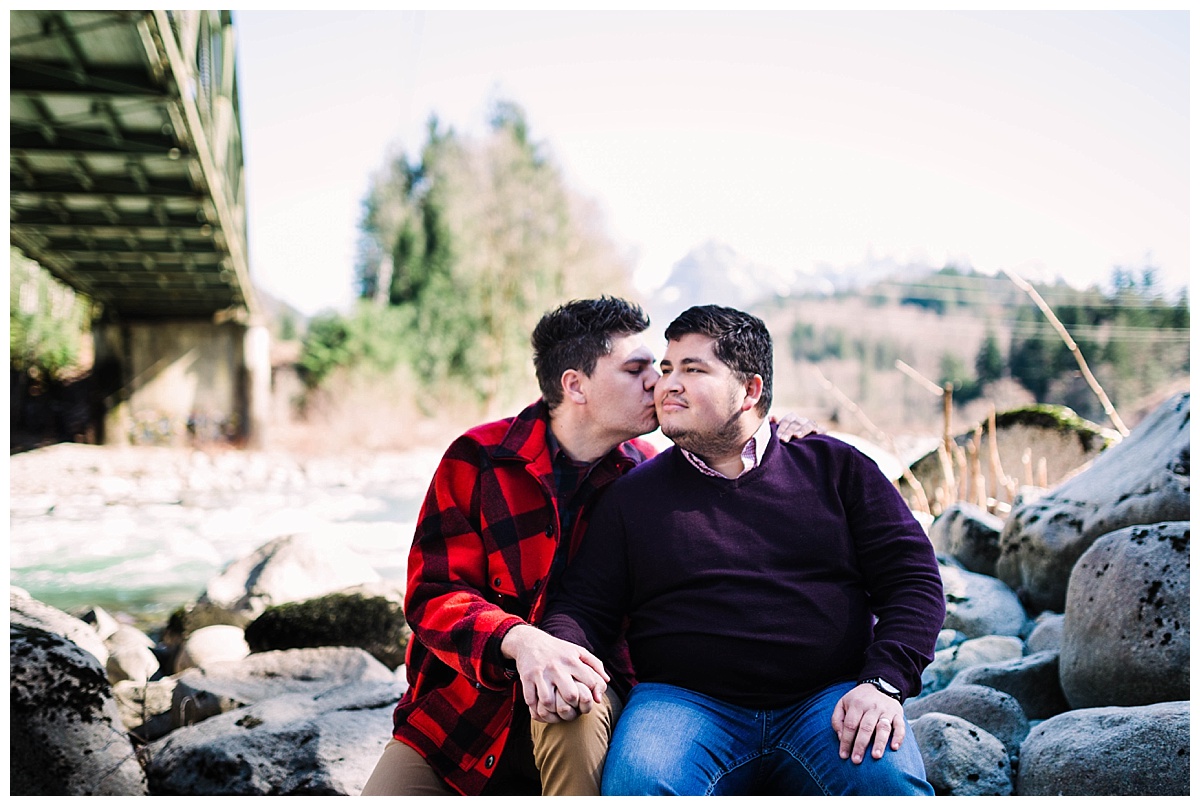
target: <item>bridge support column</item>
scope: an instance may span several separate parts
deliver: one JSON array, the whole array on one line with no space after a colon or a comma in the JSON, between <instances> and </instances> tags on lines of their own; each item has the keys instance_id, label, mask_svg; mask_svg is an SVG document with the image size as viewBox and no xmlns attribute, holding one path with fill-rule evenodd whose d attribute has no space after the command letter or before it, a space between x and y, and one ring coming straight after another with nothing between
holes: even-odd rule
<instances>
[{"instance_id":1,"label":"bridge support column","mask_svg":"<svg viewBox=\"0 0 1200 806\"><path fill-rule=\"evenodd\" d=\"M271 371L269 331L264 325L252 325L246 329L244 337L244 361L246 369L247 401L247 445L256 448L266 448L268 440L268 424L271 408Z\"/></svg>"},{"instance_id":2,"label":"bridge support column","mask_svg":"<svg viewBox=\"0 0 1200 806\"><path fill-rule=\"evenodd\" d=\"M95 328L96 372L100 372L105 444L196 445L256 441L262 438L270 393L269 338L265 329L232 322L215 323L205 320L109 322Z\"/></svg>"}]
</instances>

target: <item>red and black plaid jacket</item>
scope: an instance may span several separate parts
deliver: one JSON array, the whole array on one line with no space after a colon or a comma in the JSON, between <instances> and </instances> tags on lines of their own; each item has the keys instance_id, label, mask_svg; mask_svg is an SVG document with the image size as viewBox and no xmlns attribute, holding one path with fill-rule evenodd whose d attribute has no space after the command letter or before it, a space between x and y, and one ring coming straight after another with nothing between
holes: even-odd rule
<instances>
[{"instance_id":1,"label":"red and black plaid jacket","mask_svg":"<svg viewBox=\"0 0 1200 806\"><path fill-rule=\"evenodd\" d=\"M561 537L551 457L547 444L548 409L541 399L514 417L473 428L451 444L437 469L420 513L409 558L405 615L414 633L406 655L409 688L394 712L394 738L415 748L451 787L466 795L479 794L487 783L506 744L515 703L524 705L514 673L507 671L498 647L509 629L523 623L537 624L545 608L546 581ZM599 491L656 450L643 440L631 440L611 451L590 473L581 490L584 503L570 534L569 557L574 555Z\"/></svg>"}]
</instances>

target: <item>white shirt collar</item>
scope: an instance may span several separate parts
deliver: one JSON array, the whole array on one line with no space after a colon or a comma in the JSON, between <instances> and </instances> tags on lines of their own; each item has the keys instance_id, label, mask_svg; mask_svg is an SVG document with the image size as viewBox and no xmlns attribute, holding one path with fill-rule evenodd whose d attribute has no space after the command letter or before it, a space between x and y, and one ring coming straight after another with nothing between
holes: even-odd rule
<instances>
[{"instance_id":1,"label":"white shirt collar","mask_svg":"<svg viewBox=\"0 0 1200 806\"><path fill-rule=\"evenodd\" d=\"M739 476L761 464L771 436L769 419L764 419L759 428L751 438L743 447L741 454L743 468ZM683 454L693 466L707 475L723 478L729 478L708 466L700 457L693 453L681 448Z\"/></svg>"}]
</instances>

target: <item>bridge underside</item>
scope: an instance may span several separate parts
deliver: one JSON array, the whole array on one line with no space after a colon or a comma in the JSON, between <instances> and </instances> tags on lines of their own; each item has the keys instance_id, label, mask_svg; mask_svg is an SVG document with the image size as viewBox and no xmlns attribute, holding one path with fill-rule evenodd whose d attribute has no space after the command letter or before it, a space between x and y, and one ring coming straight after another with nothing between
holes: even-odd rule
<instances>
[{"instance_id":1,"label":"bridge underside","mask_svg":"<svg viewBox=\"0 0 1200 806\"><path fill-rule=\"evenodd\" d=\"M108 443L185 442L207 435L262 444L270 381L267 334L257 315L247 262L243 169L232 18L229 11L36 11L10 11L10 239L26 256L99 305L93 312L93 360L88 403L98 439Z\"/></svg>"},{"instance_id":2,"label":"bridge underside","mask_svg":"<svg viewBox=\"0 0 1200 806\"><path fill-rule=\"evenodd\" d=\"M237 130L232 44L206 22L191 37L205 42L198 80L180 79L179 30L163 31L164 24L178 28L181 20L164 12L124 11L10 11L10 242L73 288L101 303L107 317L129 320L198 318L243 319L253 303L245 257L239 140L234 165L223 159ZM205 80L226 81L228 93L203 88ZM213 99L234 107L223 116Z\"/></svg>"}]
</instances>

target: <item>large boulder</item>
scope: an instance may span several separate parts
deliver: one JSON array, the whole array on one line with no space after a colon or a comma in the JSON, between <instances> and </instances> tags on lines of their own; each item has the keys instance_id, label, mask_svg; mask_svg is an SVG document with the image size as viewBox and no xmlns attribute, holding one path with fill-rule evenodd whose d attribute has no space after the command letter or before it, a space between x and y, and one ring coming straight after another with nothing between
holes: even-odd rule
<instances>
[{"instance_id":1,"label":"large boulder","mask_svg":"<svg viewBox=\"0 0 1200 806\"><path fill-rule=\"evenodd\" d=\"M289 693L319 694L347 684L389 682L395 679L394 673L362 649L338 647L287 650L254 654L240 660L213 663L202 668L192 668L178 675L173 695L172 714L175 727L190 725L227 711Z\"/></svg>"},{"instance_id":2,"label":"large boulder","mask_svg":"<svg viewBox=\"0 0 1200 806\"><path fill-rule=\"evenodd\" d=\"M1057 651L1048 651L997 662L979 664L964 670L951 681L950 686L980 685L994 688L1012 695L1017 701L1028 718L1032 720L1045 719L1066 711L1069 707L1059 682Z\"/></svg>"},{"instance_id":3,"label":"large boulder","mask_svg":"<svg viewBox=\"0 0 1200 806\"><path fill-rule=\"evenodd\" d=\"M1190 394L1176 395L1138 425L1128 437L1096 458L1090 468L1066 481L1045 496L1012 509L1001 536L1001 554L997 562L997 576L1016 591L1030 612L1064 611L1069 576L1076 562L1098 537L1128 526L1189 519L1190 515Z\"/></svg>"},{"instance_id":4,"label":"large boulder","mask_svg":"<svg viewBox=\"0 0 1200 806\"><path fill-rule=\"evenodd\" d=\"M88 795L123 796L147 794L146 778L121 719L104 669L96 657L62 636L30 626L16 624L10 625L10 795Z\"/></svg>"},{"instance_id":5,"label":"large boulder","mask_svg":"<svg viewBox=\"0 0 1200 806\"><path fill-rule=\"evenodd\" d=\"M31 597L26 591L18 587L10 586L10 625L25 626L46 631L63 637L94 656L102 666L107 663L109 653L102 638L91 625L60 610Z\"/></svg>"},{"instance_id":6,"label":"large boulder","mask_svg":"<svg viewBox=\"0 0 1200 806\"><path fill-rule=\"evenodd\" d=\"M1131 707L1109 707L1069 711L1037 725L1022 745L1017 790L1023 796L1054 795L1077 796L1182 796L1190 794L1190 702L1183 701Z\"/></svg>"},{"instance_id":7,"label":"large boulder","mask_svg":"<svg viewBox=\"0 0 1200 806\"><path fill-rule=\"evenodd\" d=\"M1008 751L999 740L986 731L960 717L931 711L911 722L911 729L920 749L925 768L926 777L937 795L969 795L996 796L1011 795L1013 790L1013 774Z\"/></svg>"},{"instance_id":8,"label":"large boulder","mask_svg":"<svg viewBox=\"0 0 1200 806\"><path fill-rule=\"evenodd\" d=\"M1190 525L1187 521L1124 528L1098 539L1078 561L1071 576L1067 595L1059 669L1063 691L1072 708L1088 708L1111 705L1138 705L1187 699L1190 695Z\"/></svg>"},{"instance_id":9,"label":"large boulder","mask_svg":"<svg viewBox=\"0 0 1200 806\"><path fill-rule=\"evenodd\" d=\"M381 578L365 557L354 551L335 532L288 535L271 540L249 555L233 562L220 574L209 582L199 602L215 604L233 612L243 613L253 618L261 614L268 606L310 599L357 585L380 582Z\"/></svg>"},{"instance_id":10,"label":"large boulder","mask_svg":"<svg viewBox=\"0 0 1200 806\"><path fill-rule=\"evenodd\" d=\"M1004 583L993 577L942 564L939 568L947 607L943 628L956 630L973 639L991 635L1016 636L1021 635L1027 623L1027 615L1016 594Z\"/></svg>"},{"instance_id":11,"label":"large boulder","mask_svg":"<svg viewBox=\"0 0 1200 806\"><path fill-rule=\"evenodd\" d=\"M1029 722L1017 700L1012 695L990 687L977 685L952 685L944 690L907 701L904 706L905 716L911 721L930 713L942 713L959 717L988 732L1003 744L1012 758L1019 753L1020 747L1030 730Z\"/></svg>"},{"instance_id":12,"label":"large boulder","mask_svg":"<svg viewBox=\"0 0 1200 806\"><path fill-rule=\"evenodd\" d=\"M401 598L338 593L303 602L285 604L269 608L245 629L245 638L252 652L259 652L297 648L342 646L362 648L390 669L395 669L405 662L405 652L411 632L404 617Z\"/></svg>"},{"instance_id":13,"label":"large boulder","mask_svg":"<svg viewBox=\"0 0 1200 806\"><path fill-rule=\"evenodd\" d=\"M958 502L949 506L933 523L928 532L931 543L938 554L954 557L966 570L995 577L997 560L1000 553L999 543L1004 521L1000 518L975 505L964 502Z\"/></svg>"},{"instance_id":14,"label":"large boulder","mask_svg":"<svg viewBox=\"0 0 1200 806\"><path fill-rule=\"evenodd\" d=\"M191 727L177 730L147 747L147 770L152 795L359 795L391 734L393 708L407 686L395 676L391 680L348 684L332 692L286 694L220 715Z\"/></svg>"}]
</instances>

